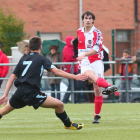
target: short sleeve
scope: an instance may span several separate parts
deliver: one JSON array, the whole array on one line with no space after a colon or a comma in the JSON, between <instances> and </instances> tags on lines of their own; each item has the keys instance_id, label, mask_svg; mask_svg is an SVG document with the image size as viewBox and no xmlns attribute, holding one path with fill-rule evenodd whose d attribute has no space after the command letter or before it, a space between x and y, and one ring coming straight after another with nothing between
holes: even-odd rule
<instances>
[{"instance_id":1,"label":"short sleeve","mask_svg":"<svg viewBox=\"0 0 140 140\"><path fill-rule=\"evenodd\" d=\"M94 45L93 50L95 50L97 53L100 49L99 48L99 45Z\"/></svg>"},{"instance_id":2,"label":"short sleeve","mask_svg":"<svg viewBox=\"0 0 140 140\"><path fill-rule=\"evenodd\" d=\"M55 67L52 63L48 58L44 57L44 70L45 68L48 72L49 71L53 68Z\"/></svg>"},{"instance_id":3,"label":"short sleeve","mask_svg":"<svg viewBox=\"0 0 140 140\"><path fill-rule=\"evenodd\" d=\"M95 43L93 45L93 51L94 49L97 53L99 51L102 46L103 42L103 39L102 34L97 28L94 32L95 38Z\"/></svg>"},{"instance_id":4,"label":"short sleeve","mask_svg":"<svg viewBox=\"0 0 140 140\"><path fill-rule=\"evenodd\" d=\"M15 74L18 78L20 75L20 63L18 63L15 68L13 72L13 74Z\"/></svg>"}]
</instances>

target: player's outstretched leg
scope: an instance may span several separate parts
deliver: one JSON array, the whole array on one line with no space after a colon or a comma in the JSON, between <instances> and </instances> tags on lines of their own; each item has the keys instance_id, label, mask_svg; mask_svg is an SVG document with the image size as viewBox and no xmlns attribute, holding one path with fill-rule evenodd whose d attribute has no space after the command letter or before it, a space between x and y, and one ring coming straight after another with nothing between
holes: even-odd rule
<instances>
[{"instance_id":1,"label":"player's outstretched leg","mask_svg":"<svg viewBox=\"0 0 140 140\"><path fill-rule=\"evenodd\" d=\"M56 113L56 116L64 123L64 127L65 129L78 130L82 129L84 126L83 124L79 124L77 123L71 122L69 117L68 117L66 112L65 111L62 113Z\"/></svg>"},{"instance_id":2,"label":"player's outstretched leg","mask_svg":"<svg viewBox=\"0 0 140 140\"><path fill-rule=\"evenodd\" d=\"M102 94L107 95L111 94L112 93L117 91L118 89L118 87L114 85L109 85L109 86L105 88L102 92Z\"/></svg>"},{"instance_id":3,"label":"player's outstretched leg","mask_svg":"<svg viewBox=\"0 0 140 140\"><path fill-rule=\"evenodd\" d=\"M63 103L59 100L55 98L48 96L47 95L47 99L39 106L47 108L51 108L55 109L55 113L58 118L63 122L64 126L65 129L78 130L82 129L84 126L83 124L79 124L72 122L71 121L64 109L64 107Z\"/></svg>"},{"instance_id":4,"label":"player's outstretched leg","mask_svg":"<svg viewBox=\"0 0 140 140\"><path fill-rule=\"evenodd\" d=\"M13 110L15 109L9 104L9 102L2 108L0 108L0 120L2 117L3 116L7 114Z\"/></svg>"}]
</instances>

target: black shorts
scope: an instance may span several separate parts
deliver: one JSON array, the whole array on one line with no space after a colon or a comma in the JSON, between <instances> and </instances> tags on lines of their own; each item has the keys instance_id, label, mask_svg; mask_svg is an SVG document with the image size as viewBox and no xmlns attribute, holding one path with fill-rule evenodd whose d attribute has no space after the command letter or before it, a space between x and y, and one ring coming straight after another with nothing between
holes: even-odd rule
<instances>
[{"instance_id":1,"label":"black shorts","mask_svg":"<svg viewBox=\"0 0 140 140\"><path fill-rule=\"evenodd\" d=\"M40 89L36 89L28 85L21 85L19 86L18 87L16 91L12 96L9 101L10 105L14 108L16 109L25 107L26 105L31 106L35 107L33 108L36 109L46 100L47 96L46 94L41 92Z\"/></svg>"}]
</instances>

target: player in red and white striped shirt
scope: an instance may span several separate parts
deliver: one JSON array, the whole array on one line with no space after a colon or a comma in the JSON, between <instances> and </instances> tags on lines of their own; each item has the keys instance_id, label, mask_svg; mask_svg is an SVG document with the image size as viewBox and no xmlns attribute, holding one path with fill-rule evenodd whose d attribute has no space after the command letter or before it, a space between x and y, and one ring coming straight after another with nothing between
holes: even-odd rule
<instances>
[{"instance_id":1,"label":"player in red and white striped shirt","mask_svg":"<svg viewBox=\"0 0 140 140\"><path fill-rule=\"evenodd\" d=\"M103 97L102 93L108 95L109 94L118 90L118 88L114 85L109 84L104 78L104 74L103 55L103 50L102 43L103 39L102 34L98 29L93 26L94 20L95 20L95 16L92 12L88 11L86 11L82 16L82 20L84 25L85 26L77 30L78 40L78 55L77 59L79 62L79 66L81 69L81 73L85 73L93 82L95 97L95 102L94 100L95 106L95 113L93 123L99 123L100 115L101 110L103 101ZM101 87L105 88L105 90L103 92L101 91Z\"/></svg>"}]
</instances>

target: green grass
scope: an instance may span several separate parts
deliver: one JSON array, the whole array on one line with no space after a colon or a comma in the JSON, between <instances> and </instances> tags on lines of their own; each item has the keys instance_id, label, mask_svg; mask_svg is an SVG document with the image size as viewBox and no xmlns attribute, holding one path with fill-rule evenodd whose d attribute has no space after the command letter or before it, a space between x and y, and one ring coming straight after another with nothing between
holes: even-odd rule
<instances>
[{"instance_id":1,"label":"green grass","mask_svg":"<svg viewBox=\"0 0 140 140\"><path fill-rule=\"evenodd\" d=\"M40 108L37 110L35 110L31 107L26 107L22 109L16 110L3 117L0 121L0 140L140 140L140 105L136 103L134 104L120 104L113 103L108 104L104 103L102 108L100 124L92 124L94 113L94 104L66 104L65 109L71 120L78 123L84 123L85 127L81 130L77 131L69 130L65 130L61 121L56 117L53 109L48 109Z\"/></svg>"}]
</instances>

